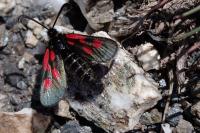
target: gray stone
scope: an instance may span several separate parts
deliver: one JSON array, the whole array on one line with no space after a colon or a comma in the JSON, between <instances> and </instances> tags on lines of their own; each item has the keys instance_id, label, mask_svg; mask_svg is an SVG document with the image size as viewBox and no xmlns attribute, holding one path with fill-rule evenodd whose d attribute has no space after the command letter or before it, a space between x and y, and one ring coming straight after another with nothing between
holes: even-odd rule
<instances>
[{"instance_id":1,"label":"gray stone","mask_svg":"<svg viewBox=\"0 0 200 133\"><path fill-rule=\"evenodd\" d=\"M76 121L70 121L66 123L61 130L61 133L92 133L92 131L90 127L84 126L80 126L78 122Z\"/></svg>"},{"instance_id":2,"label":"gray stone","mask_svg":"<svg viewBox=\"0 0 200 133\"><path fill-rule=\"evenodd\" d=\"M113 20L114 12L114 6L112 0L100 0L96 1L88 0L74 0L79 6L83 14L87 20L89 24L93 29L97 30L104 27L105 24L112 21Z\"/></svg>"},{"instance_id":3,"label":"gray stone","mask_svg":"<svg viewBox=\"0 0 200 133\"><path fill-rule=\"evenodd\" d=\"M193 133L194 132L194 128L191 123L183 119L181 119L175 129L176 132L179 133Z\"/></svg>"},{"instance_id":4,"label":"gray stone","mask_svg":"<svg viewBox=\"0 0 200 133\"><path fill-rule=\"evenodd\" d=\"M166 121L172 126L174 126L178 125L178 124L181 118L182 119L183 118L182 113L183 113L183 109L182 109L180 104L174 104L169 110L167 113L166 117Z\"/></svg>"}]
</instances>

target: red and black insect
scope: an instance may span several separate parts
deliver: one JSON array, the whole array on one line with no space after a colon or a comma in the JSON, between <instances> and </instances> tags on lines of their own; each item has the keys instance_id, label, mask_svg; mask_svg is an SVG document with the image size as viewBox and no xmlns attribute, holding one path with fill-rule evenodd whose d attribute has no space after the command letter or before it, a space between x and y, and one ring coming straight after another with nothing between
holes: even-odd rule
<instances>
[{"instance_id":1,"label":"red and black insect","mask_svg":"<svg viewBox=\"0 0 200 133\"><path fill-rule=\"evenodd\" d=\"M43 60L42 75L42 81L40 91L40 100L43 106L53 106L63 97L65 90L67 86L66 77L66 73L72 73L81 79L93 80L95 76L93 71L90 66L91 63L95 62L97 63L106 62L112 59L116 53L118 48L117 43L113 40L101 37L97 37L78 34L62 34L57 31L54 26L61 12L65 6L68 6L68 4L64 4L60 10L54 23L52 28L48 28L37 21L27 16L22 15L18 18L21 23L22 18L26 18L36 22L41 25L48 30L49 41L49 45L46 49ZM65 63L65 68L64 66Z\"/></svg>"}]
</instances>

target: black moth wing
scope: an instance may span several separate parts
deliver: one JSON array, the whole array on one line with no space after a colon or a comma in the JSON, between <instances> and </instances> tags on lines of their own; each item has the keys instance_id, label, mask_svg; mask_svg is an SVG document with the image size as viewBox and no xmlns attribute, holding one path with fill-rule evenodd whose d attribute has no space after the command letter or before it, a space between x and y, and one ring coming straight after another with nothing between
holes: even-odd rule
<instances>
[{"instance_id":1,"label":"black moth wing","mask_svg":"<svg viewBox=\"0 0 200 133\"><path fill-rule=\"evenodd\" d=\"M90 36L78 34L65 34L65 38L67 42L67 44L72 50L77 52L82 56L86 58L91 61L100 62L105 62L109 61L114 57L117 52L118 48L118 44L114 41L110 39L102 37Z\"/></svg>"}]
</instances>

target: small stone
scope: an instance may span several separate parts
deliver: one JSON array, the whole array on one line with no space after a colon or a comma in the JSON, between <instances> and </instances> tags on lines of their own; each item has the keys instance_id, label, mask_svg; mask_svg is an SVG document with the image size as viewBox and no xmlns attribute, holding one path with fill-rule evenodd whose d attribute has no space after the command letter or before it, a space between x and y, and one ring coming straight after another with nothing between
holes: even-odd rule
<instances>
[{"instance_id":1,"label":"small stone","mask_svg":"<svg viewBox=\"0 0 200 133\"><path fill-rule=\"evenodd\" d=\"M174 126L178 125L178 122L181 121L179 120L183 118L182 113L183 113L183 109L182 109L180 104L174 104L169 110L167 113L166 118L166 120L171 126L176 127Z\"/></svg>"},{"instance_id":2,"label":"small stone","mask_svg":"<svg viewBox=\"0 0 200 133\"><path fill-rule=\"evenodd\" d=\"M17 84L17 88L20 88L18 89L24 90L28 88L28 85L23 81L19 81Z\"/></svg>"},{"instance_id":3,"label":"small stone","mask_svg":"<svg viewBox=\"0 0 200 133\"><path fill-rule=\"evenodd\" d=\"M5 27L5 24L1 24L3 25L0 25L0 48L4 47L8 44L9 38L8 32Z\"/></svg>"},{"instance_id":4,"label":"small stone","mask_svg":"<svg viewBox=\"0 0 200 133\"><path fill-rule=\"evenodd\" d=\"M56 114L56 115L67 118L72 119L73 119L73 116L70 114L69 109L69 105L66 101L62 100L61 100L58 105L58 110Z\"/></svg>"},{"instance_id":5,"label":"small stone","mask_svg":"<svg viewBox=\"0 0 200 133\"><path fill-rule=\"evenodd\" d=\"M137 53L137 58L141 63L144 70L146 71L154 69L159 70L160 66L159 64L160 56L158 53L158 52L151 43L148 43L141 45L138 50Z\"/></svg>"},{"instance_id":6,"label":"small stone","mask_svg":"<svg viewBox=\"0 0 200 133\"><path fill-rule=\"evenodd\" d=\"M51 24L52 20L49 18L47 18L44 22L45 25L48 26Z\"/></svg>"},{"instance_id":7,"label":"small stone","mask_svg":"<svg viewBox=\"0 0 200 133\"><path fill-rule=\"evenodd\" d=\"M192 115L200 119L200 102L197 102L196 104L191 107L191 111Z\"/></svg>"},{"instance_id":8,"label":"small stone","mask_svg":"<svg viewBox=\"0 0 200 133\"><path fill-rule=\"evenodd\" d=\"M41 33L43 29L42 27L36 27L33 31L34 35L38 38L41 38Z\"/></svg>"},{"instance_id":9,"label":"small stone","mask_svg":"<svg viewBox=\"0 0 200 133\"><path fill-rule=\"evenodd\" d=\"M36 112L36 111L30 108L24 108L24 109L18 112L0 112L0 129L0 133L26 133L41 132L45 132L50 122L50 118L47 116L45 116Z\"/></svg>"},{"instance_id":10,"label":"small stone","mask_svg":"<svg viewBox=\"0 0 200 133\"><path fill-rule=\"evenodd\" d=\"M93 29L97 30L103 27L107 23L112 21L114 16L114 5L112 0L99 0L95 2L91 0L74 0L80 8L81 11L84 16L87 20L89 24Z\"/></svg>"},{"instance_id":11,"label":"small stone","mask_svg":"<svg viewBox=\"0 0 200 133\"><path fill-rule=\"evenodd\" d=\"M18 68L20 69L24 69L25 59L22 57L20 61L18 63Z\"/></svg>"},{"instance_id":12,"label":"small stone","mask_svg":"<svg viewBox=\"0 0 200 133\"><path fill-rule=\"evenodd\" d=\"M172 133L172 130L169 124L167 123L163 124L161 124L162 131L165 133Z\"/></svg>"},{"instance_id":13,"label":"small stone","mask_svg":"<svg viewBox=\"0 0 200 133\"><path fill-rule=\"evenodd\" d=\"M38 42L38 40L29 29L26 34L26 38L25 42L27 47L32 48L36 47L36 46Z\"/></svg>"},{"instance_id":14,"label":"small stone","mask_svg":"<svg viewBox=\"0 0 200 133\"><path fill-rule=\"evenodd\" d=\"M149 125L159 123L162 119L162 114L156 109L151 110L150 112L146 112L142 115L140 119L140 123L144 125Z\"/></svg>"},{"instance_id":15,"label":"small stone","mask_svg":"<svg viewBox=\"0 0 200 133\"><path fill-rule=\"evenodd\" d=\"M21 81L25 80L25 76L20 73L15 72L17 73L13 74L10 74L6 75L6 77L5 81L12 86L17 87L17 84Z\"/></svg>"},{"instance_id":16,"label":"small stone","mask_svg":"<svg viewBox=\"0 0 200 133\"><path fill-rule=\"evenodd\" d=\"M61 130L61 133L92 133L92 131L90 127L83 126L83 127L79 125L80 124L76 121L70 121L66 123Z\"/></svg>"},{"instance_id":17,"label":"small stone","mask_svg":"<svg viewBox=\"0 0 200 133\"><path fill-rule=\"evenodd\" d=\"M30 62L31 60L31 59L35 58L34 57L31 53L25 52L23 56L23 57L26 62Z\"/></svg>"},{"instance_id":18,"label":"small stone","mask_svg":"<svg viewBox=\"0 0 200 133\"><path fill-rule=\"evenodd\" d=\"M31 20L29 20L27 24L27 27L33 30L37 27L39 27L40 26L41 27L40 25ZM35 20L39 22L38 18L34 18Z\"/></svg>"},{"instance_id":19,"label":"small stone","mask_svg":"<svg viewBox=\"0 0 200 133\"><path fill-rule=\"evenodd\" d=\"M175 129L175 132L180 133L193 133L194 132L194 128L191 123L183 119L181 119Z\"/></svg>"},{"instance_id":20,"label":"small stone","mask_svg":"<svg viewBox=\"0 0 200 133\"><path fill-rule=\"evenodd\" d=\"M12 95L10 99L11 104L14 105L19 105L22 101L18 95Z\"/></svg>"},{"instance_id":21,"label":"small stone","mask_svg":"<svg viewBox=\"0 0 200 133\"><path fill-rule=\"evenodd\" d=\"M16 1L14 0L1 0L0 5L0 16L3 15L4 15L10 11L15 7L16 3Z\"/></svg>"}]
</instances>

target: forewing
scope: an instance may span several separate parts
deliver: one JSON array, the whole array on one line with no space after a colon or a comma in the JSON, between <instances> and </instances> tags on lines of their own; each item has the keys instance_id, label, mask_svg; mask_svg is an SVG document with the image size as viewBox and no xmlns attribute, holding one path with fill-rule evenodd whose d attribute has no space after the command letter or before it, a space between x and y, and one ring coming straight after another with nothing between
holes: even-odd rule
<instances>
[{"instance_id":1,"label":"forewing","mask_svg":"<svg viewBox=\"0 0 200 133\"><path fill-rule=\"evenodd\" d=\"M65 89L67 86L66 82L66 78L63 61L61 57L60 56L55 54L55 52L51 49L47 48L44 55L42 73L42 82L40 92L40 100L42 105L47 107L55 105L56 103L60 101L60 100L63 96L65 91Z\"/></svg>"},{"instance_id":2,"label":"forewing","mask_svg":"<svg viewBox=\"0 0 200 133\"><path fill-rule=\"evenodd\" d=\"M81 55L92 61L101 62L106 62L112 59L115 55L118 49L118 46L116 42L110 39L101 37L88 36L79 34L67 34L65 35L67 42L68 46L72 48L74 51L78 51Z\"/></svg>"}]
</instances>

